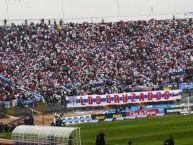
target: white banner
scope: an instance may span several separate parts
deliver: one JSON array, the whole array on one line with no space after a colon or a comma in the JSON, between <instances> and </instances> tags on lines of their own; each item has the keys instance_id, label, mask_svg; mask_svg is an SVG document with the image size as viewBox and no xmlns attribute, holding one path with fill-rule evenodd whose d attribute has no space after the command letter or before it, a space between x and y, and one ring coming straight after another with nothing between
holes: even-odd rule
<instances>
[{"instance_id":1,"label":"white banner","mask_svg":"<svg viewBox=\"0 0 193 145\"><path fill-rule=\"evenodd\" d=\"M76 116L68 117L64 117L61 119L63 123L68 124L74 124L81 123L90 122L92 120L91 115L86 115L82 116Z\"/></svg>"},{"instance_id":2,"label":"white banner","mask_svg":"<svg viewBox=\"0 0 193 145\"><path fill-rule=\"evenodd\" d=\"M135 92L116 94L98 95L94 95L76 96L71 96L67 97L67 107L77 107L96 106L117 105L118 105L130 103L150 102L169 101L174 100L181 99L182 95L181 96L182 92L181 90L169 90L163 91L163 90L161 91L153 91L139 92Z\"/></svg>"}]
</instances>

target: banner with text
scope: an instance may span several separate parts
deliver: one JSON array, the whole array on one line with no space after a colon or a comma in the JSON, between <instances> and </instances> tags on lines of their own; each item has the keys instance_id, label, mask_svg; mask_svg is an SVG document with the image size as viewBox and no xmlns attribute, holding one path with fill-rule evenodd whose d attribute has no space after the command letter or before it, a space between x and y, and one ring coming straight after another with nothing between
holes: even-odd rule
<instances>
[{"instance_id":1,"label":"banner with text","mask_svg":"<svg viewBox=\"0 0 193 145\"><path fill-rule=\"evenodd\" d=\"M63 123L68 124L74 124L83 123L90 122L92 120L91 115L84 115L82 116L78 116L64 117L61 119Z\"/></svg>"},{"instance_id":2,"label":"banner with text","mask_svg":"<svg viewBox=\"0 0 193 145\"><path fill-rule=\"evenodd\" d=\"M136 117L134 118L138 117L137 118L141 116L145 116L145 115L149 117L152 117L158 115L156 114L161 114L160 110L158 109L152 109L146 110L142 109L142 110L131 111L127 112L116 113L104 114L99 114L91 115L92 119L103 120L107 119L108 118L112 118L114 119L121 118Z\"/></svg>"},{"instance_id":3,"label":"banner with text","mask_svg":"<svg viewBox=\"0 0 193 145\"><path fill-rule=\"evenodd\" d=\"M179 89L184 90L188 90L193 89L193 82L189 83L183 83L179 84Z\"/></svg>"},{"instance_id":4,"label":"banner with text","mask_svg":"<svg viewBox=\"0 0 193 145\"><path fill-rule=\"evenodd\" d=\"M67 107L78 107L97 106L116 105L118 105L130 103L152 102L167 101L181 99L182 96L180 95L182 94L181 90L169 90L163 91L163 90L161 91L155 91L139 92L135 92L116 94L98 95L94 95L76 96L71 96L67 97Z\"/></svg>"}]
</instances>

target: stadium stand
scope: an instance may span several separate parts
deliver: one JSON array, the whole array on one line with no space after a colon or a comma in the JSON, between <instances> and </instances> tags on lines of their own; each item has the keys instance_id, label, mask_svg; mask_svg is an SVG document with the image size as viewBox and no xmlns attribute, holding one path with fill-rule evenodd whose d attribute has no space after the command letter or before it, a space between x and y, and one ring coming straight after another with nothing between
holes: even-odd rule
<instances>
[{"instance_id":1,"label":"stadium stand","mask_svg":"<svg viewBox=\"0 0 193 145\"><path fill-rule=\"evenodd\" d=\"M138 91L162 89L165 83L177 84L176 87L181 82L192 82L192 77L191 75L193 59L193 23L192 19L157 20L152 19L148 21L134 21L110 23L81 23L83 24L70 23L59 25L46 24L43 20L40 24L18 25L4 26L0 27L0 101L7 101L17 99L19 105L25 102L29 103L31 99L44 97L45 101L54 103L61 102L65 103L65 96L92 94L105 94Z\"/></svg>"}]
</instances>

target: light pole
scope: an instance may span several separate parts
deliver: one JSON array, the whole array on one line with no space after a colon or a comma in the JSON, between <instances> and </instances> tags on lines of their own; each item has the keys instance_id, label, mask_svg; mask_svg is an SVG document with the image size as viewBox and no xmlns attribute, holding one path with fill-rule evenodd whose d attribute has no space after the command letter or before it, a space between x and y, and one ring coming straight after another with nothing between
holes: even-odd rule
<instances>
[{"instance_id":1,"label":"light pole","mask_svg":"<svg viewBox=\"0 0 193 145\"><path fill-rule=\"evenodd\" d=\"M175 4L176 6L175 0L173 0L173 14L175 17L176 11Z\"/></svg>"},{"instance_id":2,"label":"light pole","mask_svg":"<svg viewBox=\"0 0 193 145\"><path fill-rule=\"evenodd\" d=\"M62 16L64 22L64 4L63 0L62 1Z\"/></svg>"},{"instance_id":3,"label":"light pole","mask_svg":"<svg viewBox=\"0 0 193 145\"><path fill-rule=\"evenodd\" d=\"M120 14L119 5L119 0L117 0L117 14L119 19L120 15L119 12Z\"/></svg>"},{"instance_id":4,"label":"light pole","mask_svg":"<svg viewBox=\"0 0 193 145\"><path fill-rule=\"evenodd\" d=\"M188 83L187 82L186 89L188 94L187 101L187 111L189 115L190 113L190 96L191 98L190 86L189 88L190 84Z\"/></svg>"},{"instance_id":5,"label":"light pole","mask_svg":"<svg viewBox=\"0 0 193 145\"><path fill-rule=\"evenodd\" d=\"M5 19L9 20L9 9L8 4L8 0L6 0L6 6L7 18Z\"/></svg>"},{"instance_id":6,"label":"light pole","mask_svg":"<svg viewBox=\"0 0 193 145\"><path fill-rule=\"evenodd\" d=\"M190 114L191 113L189 99L190 101L191 93L189 89L188 94L189 92L188 99L188 114Z\"/></svg>"},{"instance_id":7,"label":"light pole","mask_svg":"<svg viewBox=\"0 0 193 145\"><path fill-rule=\"evenodd\" d=\"M44 127L44 115L43 102L43 98L41 98L41 104L42 116L42 124Z\"/></svg>"}]
</instances>

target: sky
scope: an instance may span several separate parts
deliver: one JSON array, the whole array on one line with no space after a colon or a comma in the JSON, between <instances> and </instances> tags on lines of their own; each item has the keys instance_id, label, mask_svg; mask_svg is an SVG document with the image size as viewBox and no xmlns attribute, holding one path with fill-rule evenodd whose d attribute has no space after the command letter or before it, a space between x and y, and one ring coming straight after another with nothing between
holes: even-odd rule
<instances>
[{"instance_id":1,"label":"sky","mask_svg":"<svg viewBox=\"0 0 193 145\"><path fill-rule=\"evenodd\" d=\"M133 18L137 18L149 16L164 16L176 14L181 15L185 13L193 12L193 0L0 0L0 20L6 19L13 20L35 19L39 19L43 18L48 19L63 19L70 20L74 19L78 20L91 18L96 19L106 18L110 19L128 17Z\"/></svg>"}]
</instances>

